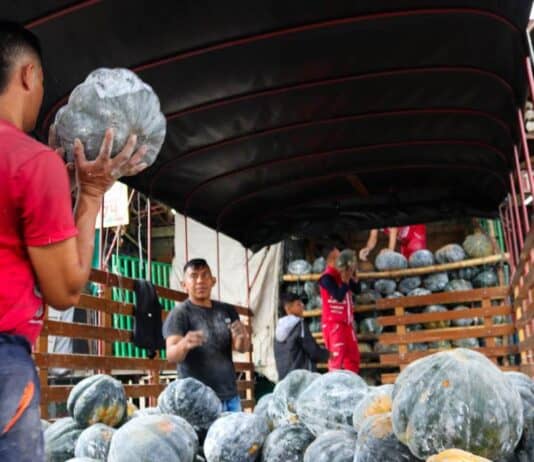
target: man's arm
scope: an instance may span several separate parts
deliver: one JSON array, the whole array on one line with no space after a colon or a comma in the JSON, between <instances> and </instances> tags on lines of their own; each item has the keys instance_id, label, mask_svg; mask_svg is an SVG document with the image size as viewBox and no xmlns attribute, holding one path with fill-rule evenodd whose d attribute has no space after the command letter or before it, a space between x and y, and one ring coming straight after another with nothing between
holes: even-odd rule
<instances>
[{"instance_id":1,"label":"man's arm","mask_svg":"<svg viewBox=\"0 0 534 462\"><path fill-rule=\"evenodd\" d=\"M185 336L173 335L166 338L166 353L168 362L176 364L183 362L190 351L202 345L204 341L204 337L202 331L189 331Z\"/></svg>"},{"instance_id":2,"label":"man's arm","mask_svg":"<svg viewBox=\"0 0 534 462\"><path fill-rule=\"evenodd\" d=\"M370 253L375 247L377 243L378 235L378 230L375 229L370 231L369 237L365 247L360 250L359 255L360 259L364 261L367 261L368 256Z\"/></svg>"},{"instance_id":3,"label":"man's arm","mask_svg":"<svg viewBox=\"0 0 534 462\"><path fill-rule=\"evenodd\" d=\"M119 176L137 174L147 166L141 162L147 147L142 147L133 155L137 140L135 136L131 136L122 151L115 158L111 159L111 153L113 141L113 131L107 130L99 155L95 161L87 161L81 142L76 139L74 151L80 190L75 219L78 236L48 245L28 246L28 252L45 300L58 309L65 309L77 304L81 293L89 277L94 247L95 223L103 195L112 185ZM53 178L49 188L54 188Z\"/></svg>"},{"instance_id":4,"label":"man's arm","mask_svg":"<svg viewBox=\"0 0 534 462\"><path fill-rule=\"evenodd\" d=\"M235 320L230 327L232 335L232 342L233 350L240 353L244 353L250 350L251 342L246 328L240 320Z\"/></svg>"},{"instance_id":5,"label":"man's arm","mask_svg":"<svg viewBox=\"0 0 534 462\"><path fill-rule=\"evenodd\" d=\"M304 322L304 334L301 338L301 343L303 348L307 354L310 359L315 362L324 362L328 361L329 357L329 353L326 349L319 346L316 341L313 337L310 331L308 326Z\"/></svg>"},{"instance_id":6,"label":"man's arm","mask_svg":"<svg viewBox=\"0 0 534 462\"><path fill-rule=\"evenodd\" d=\"M389 229L389 236L388 249L394 251L397 243L398 228L394 227L390 228Z\"/></svg>"},{"instance_id":7,"label":"man's arm","mask_svg":"<svg viewBox=\"0 0 534 462\"><path fill-rule=\"evenodd\" d=\"M322 276L319 280L319 285L323 288L333 297L340 302L345 298L346 294L349 289L349 285L343 282L339 287L334 278L330 275L327 274Z\"/></svg>"}]
</instances>

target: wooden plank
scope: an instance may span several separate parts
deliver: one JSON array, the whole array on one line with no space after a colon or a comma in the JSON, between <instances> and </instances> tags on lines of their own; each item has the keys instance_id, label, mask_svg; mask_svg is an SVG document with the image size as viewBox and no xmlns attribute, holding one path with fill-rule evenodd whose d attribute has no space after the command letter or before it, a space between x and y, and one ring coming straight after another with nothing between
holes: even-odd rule
<instances>
[{"instance_id":1,"label":"wooden plank","mask_svg":"<svg viewBox=\"0 0 534 462\"><path fill-rule=\"evenodd\" d=\"M498 336L512 335L515 331L514 326L510 324L503 324L501 325L496 325L491 328L487 328L483 326L457 327L408 332L403 335L388 333L381 334L379 338L379 342L386 345L401 345L414 343L431 342L443 340L455 340L467 338L493 337Z\"/></svg>"},{"instance_id":2,"label":"wooden plank","mask_svg":"<svg viewBox=\"0 0 534 462\"><path fill-rule=\"evenodd\" d=\"M519 351L522 352L527 352L531 350L534 350L534 335L531 335L530 337L524 340L519 343Z\"/></svg>"},{"instance_id":3,"label":"wooden plank","mask_svg":"<svg viewBox=\"0 0 534 462\"><path fill-rule=\"evenodd\" d=\"M50 368L54 367L72 369L89 370L106 369L145 370L160 370L175 369L175 366L164 360L153 359L129 358L124 358L75 354L63 354L35 353L34 355L36 366L41 368Z\"/></svg>"},{"instance_id":4,"label":"wooden plank","mask_svg":"<svg viewBox=\"0 0 534 462\"><path fill-rule=\"evenodd\" d=\"M374 334L357 334L357 337L358 341L363 342L369 342L378 340L379 336ZM312 336L316 339L322 339L323 335L322 332L315 332L317 333L312 333Z\"/></svg>"},{"instance_id":5,"label":"wooden plank","mask_svg":"<svg viewBox=\"0 0 534 462\"><path fill-rule=\"evenodd\" d=\"M501 305L484 308L477 308L455 311L427 313L413 314L405 314L401 316L382 316L377 318L377 322L383 326L390 326L426 323L440 321L483 317L487 316L508 315L512 315L512 307L509 305Z\"/></svg>"},{"instance_id":6,"label":"wooden plank","mask_svg":"<svg viewBox=\"0 0 534 462\"><path fill-rule=\"evenodd\" d=\"M52 335L72 338L87 339L97 339L109 342L117 341L128 342L132 342L132 335L131 331L123 330L107 327L102 327L78 323L68 323L50 320L46 320L43 327L43 331L48 335Z\"/></svg>"},{"instance_id":7,"label":"wooden plank","mask_svg":"<svg viewBox=\"0 0 534 462\"><path fill-rule=\"evenodd\" d=\"M371 312L376 310L376 305L372 304L374 305L359 305L354 307L353 310L354 313L362 313ZM322 315L322 310L323 309L319 308L317 309L305 311L303 313L303 317L307 318L312 317L318 317Z\"/></svg>"},{"instance_id":8,"label":"wooden plank","mask_svg":"<svg viewBox=\"0 0 534 462\"><path fill-rule=\"evenodd\" d=\"M532 228L527 235L520 255L519 261L516 265L517 269L513 277L511 282L511 286L516 286L518 282L520 276L522 272L523 265L526 263L529 258L531 250L534 248L534 228Z\"/></svg>"},{"instance_id":9,"label":"wooden plank","mask_svg":"<svg viewBox=\"0 0 534 462\"><path fill-rule=\"evenodd\" d=\"M480 301L485 298L492 299L503 299L510 295L510 289L505 285L500 287L496 287L479 289L475 289L467 291L445 292L422 296L417 296L403 297L395 299L379 299L376 303L377 310L389 309L393 309L401 303L404 308L432 305L433 304L455 304L476 301Z\"/></svg>"},{"instance_id":10,"label":"wooden plank","mask_svg":"<svg viewBox=\"0 0 534 462\"><path fill-rule=\"evenodd\" d=\"M398 278L454 270L469 267L495 263L509 260L509 253L504 253L487 257L465 260L458 262L435 265L419 268L412 268L401 270L374 272L357 272L356 277L360 279ZM287 282L316 281L320 279L321 274L293 275L287 274L283 276L283 281Z\"/></svg>"},{"instance_id":11,"label":"wooden plank","mask_svg":"<svg viewBox=\"0 0 534 462\"><path fill-rule=\"evenodd\" d=\"M243 380L239 380L238 379L237 384L238 391L244 391L250 389L254 387L254 383L253 381Z\"/></svg>"},{"instance_id":12,"label":"wooden plank","mask_svg":"<svg viewBox=\"0 0 534 462\"><path fill-rule=\"evenodd\" d=\"M358 272L356 276L360 279L396 278L410 277L454 270L475 266L497 263L503 261L505 262L509 260L509 253L504 253L486 257L464 260L457 262L427 266L418 268L411 268L399 270L395 270L376 272Z\"/></svg>"},{"instance_id":13,"label":"wooden plank","mask_svg":"<svg viewBox=\"0 0 534 462\"><path fill-rule=\"evenodd\" d=\"M132 316L134 312L134 304L129 303L113 301L102 298L84 294L82 294L76 308L89 309L106 313L113 314L129 315Z\"/></svg>"},{"instance_id":14,"label":"wooden plank","mask_svg":"<svg viewBox=\"0 0 534 462\"><path fill-rule=\"evenodd\" d=\"M534 378L534 364L521 364L520 369L520 371Z\"/></svg>"},{"instance_id":15,"label":"wooden plank","mask_svg":"<svg viewBox=\"0 0 534 462\"><path fill-rule=\"evenodd\" d=\"M381 380L382 384L394 384L396 379L398 375L398 373L383 373L385 374L381 374Z\"/></svg>"},{"instance_id":16,"label":"wooden plank","mask_svg":"<svg viewBox=\"0 0 534 462\"><path fill-rule=\"evenodd\" d=\"M245 400L241 400L241 406L243 409L247 409L251 410L254 409L255 404L255 400L253 399L243 399Z\"/></svg>"},{"instance_id":17,"label":"wooden plank","mask_svg":"<svg viewBox=\"0 0 534 462\"><path fill-rule=\"evenodd\" d=\"M385 365L397 365L409 363L438 351L438 350L427 350L429 351L418 351L408 352L403 356L397 353L380 354L380 362ZM486 347L474 348L471 350L477 351L489 357L500 357L510 355L517 354L518 350L517 345L509 345L507 346ZM440 351L448 351L446 350L439 350Z\"/></svg>"},{"instance_id":18,"label":"wooden plank","mask_svg":"<svg viewBox=\"0 0 534 462\"><path fill-rule=\"evenodd\" d=\"M522 308L522 316L520 319L516 319L515 323L517 328L523 328L527 325L534 321L534 301L533 303L529 303L525 308L527 309L523 310Z\"/></svg>"},{"instance_id":19,"label":"wooden plank","mask_svg":"<svg viewBox=\"0 0 534 462\"><path fill-rule=\"evenodd\" d=\"M514 296L516 303L521 301L527 299L529 291L533 289L534 283L534 269L533 267L525 277L522 285L519 289L518 293Z\"/></svg>"}]
</instances>

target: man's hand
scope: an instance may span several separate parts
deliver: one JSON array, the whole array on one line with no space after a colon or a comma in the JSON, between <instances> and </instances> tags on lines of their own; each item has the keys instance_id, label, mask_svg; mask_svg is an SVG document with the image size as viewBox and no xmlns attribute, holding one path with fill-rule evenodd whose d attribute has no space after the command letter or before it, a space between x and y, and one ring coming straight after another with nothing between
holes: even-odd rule
<instances>
[{"instance_id":1,"label":"man's hand","mask_svg":"<svg viewBox=\"0 0 534 462\"><path fill-rule=\"evenodd\" d=\"M248 351L250 347L250 340L247 332L245 327L240 320L235 320L230 326L230 330L232 335L232 339L233 349L241 353Z\"/></svg>"},{"instance_id":2,"label":"man's hand","mask_svg":"<svg viewBox=\"0 0 534 462\"><path fill-rule=\"evenodd\" d=\"M113 184L119 177L136 175L148 166L143 160L148 148L146 145L141 146L134 154L134 152L137 141L137 135L131 135L120 153L113 158L111 156L113 141L113 129L107 129L98 156L94 161L87 161L83 146L79 139L75 139L74 146L74 152L76 167L76 171L80 188L80 192L97 197L101 197Z\"/></svg>"},{"instance_id":3,"label":"man's hand","mask_svg":"<svg viewBox=\"0 0 534 462\"><path fill-rule=\"evenodd\" d=\"M365 261L367 261L367 259L371 251L372 250L368 247L365 247L360 250L359 255L360 260Z\"/></svg>"},{"instance_id":4,"label":"man's hand","mask_svg":"<svg viewBox=\"0 0 534 462\"><path fill-rule=\"evenodd\" d=\"M202 331L190 331L183 337L182 341L184 345L185 349L189 351L198 347L202 345L205 341L205 337Z\"/></svg>"}]
</instances>

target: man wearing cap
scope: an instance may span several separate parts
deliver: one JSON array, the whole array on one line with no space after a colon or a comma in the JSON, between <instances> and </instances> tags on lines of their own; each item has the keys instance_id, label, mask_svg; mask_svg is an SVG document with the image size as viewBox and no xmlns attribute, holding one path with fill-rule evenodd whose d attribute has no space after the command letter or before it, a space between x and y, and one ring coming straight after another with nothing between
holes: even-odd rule
<instances>
[{"instance_id":1,"label":"man wearing cap","mask_svg":"<svg viewBox=\"0 0 534 462\"><path fill-rule=\"evenodd\" d=\"M319 280L320 292L322 300L322 329L325 345L331 354L328 363L329 371L340 369L345 369L358 373L360 366L360 354L354 328L354 319L352 294L361 292L359 286L353 278L355 267L340 269L336 267L336 261L341 253L335 245L328 245L324 251L327 267Z\"/></svg>"},{"instance_id":2,"label":"man wearing cap","mask_svg":"<svg viewBox=\"0 0 534 462\"><path fill-rule=\"evenodd\" d=\"M316 371L316 363L321 362L326 362L329 357L328 351L317 344L303 318L304 305L301 299L296 294L290 293L285 293L281 295L280 304L280 311L283 316L278 321L275 333L274 351L279 380L282 380L290 371L298 369L305 369L311 371Z\"/></svg>"}]
</instances>

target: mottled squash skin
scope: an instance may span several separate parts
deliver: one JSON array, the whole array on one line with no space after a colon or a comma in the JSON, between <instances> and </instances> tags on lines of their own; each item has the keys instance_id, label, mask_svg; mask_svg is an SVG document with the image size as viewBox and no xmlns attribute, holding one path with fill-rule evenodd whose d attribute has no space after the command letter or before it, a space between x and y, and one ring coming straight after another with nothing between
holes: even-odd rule
<instances>
[{"instance_id":1,"label":"mottled squash skin","mask_svg":"<svg viewBox=\"0 0 534 462\"><path fill-rule=\"evenodd\" d=\"M264 395L259 399L254 408L254 414L258 416L263 418L266 422L271 432L274 428L274 424L270 418L269 413L269 407L270 403L273 398L273 393L269 393Z\"/></svg>"},{"instance_id":2,"label":"mottled squash skin","mask_svg":"<svg viewBox=\"0 0 534 462\"><path fill-rule=\"evenodd\" d=\"M356 433L342 430L336 431L328 431L319 436L308 448L305 452L303 462L353 462L354 453L356 442Z\"/></svg>"},{"instance_id":3,"label":"mottled squash skin","mask_svg":"<svg viewBox=\"0 0 534 462\"><path fill-rule=\"evenodd\" d=\"M44 433L45 453L46 462L63 462L68 459L74 457L75 448L76 442L83 430L75 420L69 417L59 419L47 428Z\"/></svg>"},{"instance_id":4,"label":"mottled squash skin","mask_svg":"<svg viewBox=\"0 0 534 462\"><path fill-rule=\"evenodd\" d=\"M432 252L426 249L422 249L415 252L410 255L409 260L409 266L412 268L424 267L434 265L434 256Z\"/></svg>"},{"instance_id":5,"label":"mottled squash skin","mask_svg":"<svg viewBox=\"0 0 534 462\"><path fill-rule=\"evenodd\" d=\"M418 462L417 458L411 454L409 448L400 443L393 432L390 413L379 414L374 415L364 420L359 430L353 462Z\"/></svg>"},{"instance_id":6,"label":"mottled squash skin","mask_svg":"<svg viewBox=\"0 0 534 462\"><path fill-rule=\"evenodd\" d=\"M382 414L387 414L391 412L392 402L393 385L383 385L376 387L370 387L369 392L356 406L353 415L353 427L359 432L361 426L365 420L369 417Z\"/></svg>"},{"instance_id":7,"label":"mottled squash skin","mask_svg":"<svg viewBox=\"0 0 534 462\"><path fill-rule=\"evenodd\" d=\"M163 390L158 399L158 408L165 414L170 414L180 416L189 422L196 431L207 430L212 423L217 419L222 411L222 404L220 400L213 390L201 382L193 378L187 378L183 379L178 379L172 382Z\"/></svg>"},{"instance_id":8,"label":"mottled squash skin","mask_svg":"<svg viewBox=\"0 0 534 462\"><path fill-rule=\"evenodd\" d=\"M89 427L82 432L77 440L74 455L79 458L83 457L105 461L107 458L112 437L116 430L104 424L99 423Z\"/></svg>"},{"instance_id":9,"label":"mottled squash skin","mask_svg":"<svg viewBox=\"0 0 534 462\"><path fill-rule=\"evenodd\" d=\"M158 407L146 407L148 408L140 409L136 410L132 415L132 418L135 418L148 415L161 415L162 413L161 409Z\"/></svg>"},{"instance_id":10,"label":"mottled squash skin","mask_svg":"<svg viewBox=\"0 0 534 462\"><path fill-rule=\"evenodd\" d=\"M415 289L421 286L422 282L422 279L418 276L414 276L412 277L407 277L401 280L398 285L398 290L403 294L407 294L414 290Z\"/></svg>"},{"instance_id":11,"label":"mottled squash skin","mask_svg":"<svg viewBox=\"0 0 534 462\"><path fill-rule=\"evenodd\" d=\"M312 443L315 438L311 432L302 424L296 424L283 426L278 428L269 435L266 440L263 447L261 462L302 462L307 447Z\"/></svg>"},{"instance_id":12,"label":"mottled squash skin","mask_svg":"<svg viewBox=\"0 0 534 462\"><path fill-rule=\"evenodd\" d=\"M290 372L287 376L276 385L273 391L273 396L269 404L268 413L271 421L275 428L279 426L298 422L298 418L296 414L296 403L301 393L313 382L321 375L305 370L295 370Z\"/></svg>"},{"instance_id":13,"label":"mottled squash skin","mask_svg":"<svg viewBox=\"0 0 534 462\"><path fill-rule=\"evenodd\" d=\"M242 412L225 415L214 422L208 431L204 444L204 454L207 462L254 462L259 455L262 447L269 433L267 425L264 419L256 415Z\"/></svg>"},{"instance_id":14,"label":"mottled squash skin","mask_svg":"<svg viewBox=\"0 0 534 462\"><path fill-rule=\"evenodd\" d=\"M98 154L105 130L110 127L114 128L113 156L119 153L125 144L130 134L137 134L137 146L145 145L149 148L143 159L149 166L155 161L165 138L166 130L166 120L160 109L159 99L150 86L141 81L137 75L128 69L114 69L100 68L90 73L86 79L71 92L67 105L63 106L56 114L55 121L57 140L60 146L64 148L69 160L73 160L73 144L76 137L82 141L88 160L94 160Z\"/></svg>"},{"instance_id":15,"label":"mottled squash skin","mask_svg":"<svg viewBox=\"0 0 534 462\"><path fill-rule=\"evenodd\" d=\"M65 462L102 462L97 459L94 459L85 457L81 457L81 458L76 457L71 459Z\"/></svg>"},{"instance_id":16,"label":"mottled squash skin","mask_svg":"<svg viewBox=\"0 0 534 462\"><path fill-rule=\"evenodd\" d=\"M107 462L133 462L168 461L193 462L198 449L198 438L192 426L183 418L172 415L150 415L134 418L116 431L112 439Z\"/></svg>"},{"instance_id":17,"label":"mottled squash skin","mask_svg":"<svg viewBox=\"0 0 534 462\"><path fill-rule=\"evenodd\" d=\"M407 268L408 262L406 258L401 254L397 252L386 249L380 252L377 256L375 260L375 266L378 271L394 270L398 270Z\"/></svg>"},{"instance_id":18,"label":"mottled squash skin","mask_svg":"<svg viewBox=\"0 0 534 462\"><path fill-rule=\"evenodd\" d=\"M427 462L492 462L485 458L479 457L470 453L457 449L450 449L438 454L433 456L428 459Z\"/></svg>"},{"instance_id":19,"label":"mottled squash skin","mask_svg":"<svg viewBox=\"0 0 534 462\"><path fill-rule=\"evenodd\" d=\"M396 291L397 285L396 281L391 279L379 279L375 281L374 285L374 289L378 291L384 296L390 295Z\"/></svg>"},{"instance_id":20,"label":"mottled squash skin","mask_svg":"<svg viewBox=\"0 0 534 462\"><path fill-rule=\"evenodd\" d=\"M456 262L461 261L466 259L466 254L462 246L455 244L449 244L436 251L435 256L436 262L440 264Z\"/></svg>"},{"instance_id":21,"label":"mottled squash skin","mask_svg":"<svg viewBox=\"0 0 534 462\"><path fill-rule=\"evenodd\" d=\"M445 328L450 326L450 321L446 320L441 321L434 321L423 324L425 329L434 329ZM422 311L425 313L435 313L440 312L444 313L448 311L446 307L442 305L429 305Z\"/></svg>"},{"instance_id":22,"label":"mottled squash skin","mask_svg":"<svg viewBox=\"0 0 534 462\"><path fill-rule=\"evenodd\" d=\"M457 349L452 351L440 352L411 363L398 377L394 388L392 418L394 433L401 442L407 445L415 456L421 459L437 454L447 449L458 448L495 461L499 461L511 455L520 439L523 426L523 416L520 396L510 385L501 371L489 359L477 352L464 349Z\"/></svg>"},{"instance_id":23,"label":"mottled squash skin","mask_svg":"<svg viewBox=\"0 0 534 462\"><path fill-rule=\"evenodd\" d=\"M77 421L79 425L85 428L96 423L103 423L111 427L115 427L121 424L127 412L127 402L124 388L121 382L109 376L101 374L98 374L81 381L72 389L67 402L67 409L70 415Z\"/></svg>"},{"instance_id":24,"label":"mottled squash skin","mask_svg":"<svg viewBox=\"0 0 534 462\"><path fill-rule=\"evenodd\" d=\"M480 232L473 233L475 234L467 236L463 243L463 247L469 257L474 258L479 258L486 257L492 255L493 251L493 246L491 240L485 235Z\"/></svg>"},{"instance_id":25,"label":"mottled squash skin","mask_svg":"<svg viewBox=\"0 0 534 462\"><path fill-rule=\"evenodd\" d=\"M432 292L439 292L445 290L449 281L448 277L448 273L444 272L434 273L426 277L423 281L424 288Z\"/></svg>"},{"instance_id":26,"label":"mottled squash skin","mask_svg":"<svg viewBox=\"0 0 534 462\"><path fill-rule=\"evenodd\" d=\"M313 382L302 392L297 401L297 413L300 422L304 424L317 436L329 430L339 430L354 431L352 424L353 414L355 407L369 393L369 388L362 378L350 371L334 371L323 375Z\"/></svg>"}]
</instances>

